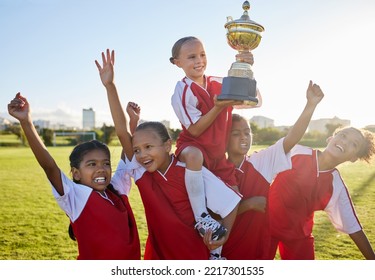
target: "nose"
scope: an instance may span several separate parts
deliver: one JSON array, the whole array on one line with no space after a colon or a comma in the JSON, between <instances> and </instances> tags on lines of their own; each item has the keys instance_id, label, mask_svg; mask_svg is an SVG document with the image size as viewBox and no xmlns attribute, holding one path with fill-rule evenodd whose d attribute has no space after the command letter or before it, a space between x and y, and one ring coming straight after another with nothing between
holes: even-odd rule
<instances>
[{"instance_id":1,"label":"nose","mask_svg":"<svg viewBox=\"0 0 375 280\"><path fill-rule=\"evenodd\" d=\"M140 150L135 154L137 155L135 155L138 162L140 162L143 158L144 156L145 158L145 152L141 150Z\"/></svg>"}]
</instances>

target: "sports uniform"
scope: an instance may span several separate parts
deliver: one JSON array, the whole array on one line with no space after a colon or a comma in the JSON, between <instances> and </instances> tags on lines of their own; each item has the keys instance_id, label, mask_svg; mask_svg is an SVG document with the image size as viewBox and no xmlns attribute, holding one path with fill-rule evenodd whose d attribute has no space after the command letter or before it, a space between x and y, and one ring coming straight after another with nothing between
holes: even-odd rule
<instances>
[{"instance_id":1,"label":"sports uniform","mask_svg":"<svg viewBox=\"0 0 375 280\"><path fill-rule=\"evenodd\" d=\"M223 247L222 255L230 260L269 259L270 235L268 209L265 213L253 210L246 211L237 216L230 235ZM290 154L285 154L283 146L283 138L273 145L265 149L255 153L250 156L245 156L243 161L236 171L239 183L239 191L243 196L243 200L256 196L263 196L268 198L269 187L276 174L287 169L291 168L291 163Z\"/></svg>"},{"instance_id":2,"label":"sports uniform","mask_svg":"<svg viewBox=\"0 0 375 280\"><path fill-rule=\"evenodd\" d=\"M314 212L320 210L324 210L328 215L332 223L336 229L347 234L351 234L361 230L362 228L354 210L349 193L337 169L323 171L319 171L318 160L318 155L319 151L303 146L297 145L292 150L292 162L293 168L279 174L275 179L270 188L269 203L272 241L271 252L274 257L278 244L280 253L282 259L314 259L314 238L312 234L314 219Z\"/></svg>"},{"instance_id":3,"label":"sports uniform","mask_svg":"<svg viewBox=\"0 0 375 280\"><path fill-rule=\"evenodd\" d=\"M120 197L107 189L102 194L87 186L75 183L68 178L64 173L60 171L64 190L64 195L60 196L53 186L53 193L59 205L69 218L77 241L79 254L77 259L103 260L107 259L140 260L140 243L136 223L127 196L130 190L131 182L129 175L125 173L124 169L125 163L121 160L117 167L117 169L110 182L120 195Z\"/></svg>"},{"instance_id":4,"label":"sports uniform","mask_svg":"<svg viewBox=\"0 0 375 280\"><path fill-rule=\"evenodd\" d=\"M126 161L126 168L133 178L139 189L144 206L148 228L148 237L144 257L146 259L161 260L184 259L200 260L209 258L209 252L198 232L194 228L195 221L184 182L185 164L178 161L173 155L171 162L164 175L158 171L150 173L133 158L132 161ZM214 212L224 217L231 212L241 199L240 195L231 189L205 168L203 168L204 181L208 183L205 189L207 200L207 206Z\"/></svg>"},{"instance_id":5,"label":"sports uniform","mask_svg":"<svg viewBox=\"0 0 375 280\"><path fill-rule=\"evenodd\" d=\"M226 160L225 154L232 121L231 113L233 108L231 106L224 108L214 121L199 137L195 137L190 134L188 130L189 126L197 122L202 116L207 114L214 106L214 96L220 94L222 85L222 78L210 76L206 77L206 90L190 79L186 77L181 81L177 82L174 93L172 97L172 105L177 116L182 126L182 132L180 133L176 143L176 149L175 154L178 157L182 150L189 146L193 146L199 148L203 155L204 159L204 165L212 172L228 184L232 186L237 185L233 166Z\"/></svg>"}]
</instances>

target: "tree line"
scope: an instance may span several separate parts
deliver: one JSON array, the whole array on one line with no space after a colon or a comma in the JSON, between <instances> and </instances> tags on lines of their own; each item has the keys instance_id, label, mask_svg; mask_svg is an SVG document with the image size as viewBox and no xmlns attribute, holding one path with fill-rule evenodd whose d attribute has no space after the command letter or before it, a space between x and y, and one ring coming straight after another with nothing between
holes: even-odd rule
<instances>
[{"instance_id":1,"label":"tree line","mask_svg":"<svg viewBox=\"0 0 375 280\"><path fill-rule=\"evenodd\" d=\"M251 126L253 141L253 145L271 145L286 135L291 127L281 130L273 127L259 128L256 124L251 122ZM306 132L300 143L307 146L318 147L322 147L326 145L326 140L341 124L326 124L326 130L324 133L316 131ZM101 127L93 130L96 135L96 139L109 145L119 145L114 126L108 126L104 123ZM53 136L54 132L77 132L74 130L54 130L46 128L35 127L43 140L46 146L53 146ZM1 134L12 134L16 135L22 145L27 145L26 139L20 126L18 123L14 123L6 128ZM89 140L83 135L78 135L76 136L67 138L67 145L76 145L81 142ZM182 129L174 129L168 128L172 140L175 142ZM365 129L375 132L375 129L366 127Z\"/></svg>"}]
</instances>

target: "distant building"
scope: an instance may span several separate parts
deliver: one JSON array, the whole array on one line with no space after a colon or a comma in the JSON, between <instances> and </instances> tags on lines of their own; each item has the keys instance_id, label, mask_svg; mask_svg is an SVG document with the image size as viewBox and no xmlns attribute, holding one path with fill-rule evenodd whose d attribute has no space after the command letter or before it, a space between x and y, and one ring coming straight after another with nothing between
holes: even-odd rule
<instances>
[{"instance_id":1,"label":"distant building","mask_svg":"<svg viewBox=\"0 0 375 280\"><path fill-rule=\"evenodd\" d=\"M95 111L91 108L87 109L83 109L82 114L82 129L85 130L93 130L95 127Z\"/></svg>"},{"instance_id":2,"label":"distant building","mask_svg":"<svg viewBox=\"0 0 375 280\"><path fill-rule=\"evenodd\" d=\"M251 123L255 123L260 129L270 127L274 127L274 120L263 116L253 116L250 120Z\"/></svg>"},{"instance_id":3,"label":"distant building","mask_svg":"<svg viewBox=\"0 0 375 280\"><path fill-rule=\"evenodd\" d=\"M315 120L311 120L309 125L308 127L308 131L311 132L315 131L323 133L327 133L327 129L326 125L328 124L333 125L350 126L351 123L350 120L347 120L341 119L335 116L336 117L330 118L326 118Z\"/></svg>"},{"instance_id":4,"label":"distant building","mask_svg":"<svg viewBox=\"0 0 375 280\"><path fill-rule=\"evenodd\" d=\"M35 120L37 121L33 121L33 123L35 127L39 127L39 129L51 128L50 127L50 121L44 120Z\"/></svg>"},{"instance_id":5,"label":"distant building","mask_svg":"<svg viewBox=\"0 0 375 280\"><path fill-rule=\"evenodd\" d=\"M363 128L365 129L375 133L375 125L367 125L367 126Z\"/></svg>"}]
</instances>

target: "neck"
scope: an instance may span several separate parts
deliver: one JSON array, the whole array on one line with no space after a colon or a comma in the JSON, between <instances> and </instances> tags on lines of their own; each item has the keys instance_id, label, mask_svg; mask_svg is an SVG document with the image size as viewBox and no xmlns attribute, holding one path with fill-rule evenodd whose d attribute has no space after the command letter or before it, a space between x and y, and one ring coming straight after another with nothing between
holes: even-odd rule
<instances>
[{"instance_id":1,"label":"neck","mask_svg":"<svg viewBox=\"0 0 375 280\"><path fill-rule=\"evenodd\" d=\"M234 164L237 168L239 168L244 159L245 155L229 155L228 158L228 160Z\"/></svg>"},{"instance_id":2,"label":"neck","mask_svg":"<svg viewBox=\"0 0 375 280\"><path fill-rule=\"evenodd\" d=\"M198 78L194 78L188 77L188 78L203 88L206 88L206 80L205 76L203 76Z\"/></svg>"},{"instance_id":3,"label":"neck","mask_svg":"<svg viewBox=\"0 0 375 280\"><path fill-rule=\"evenodd\" d=\"M334 158L333 158L328 154L327 153L318 151L317 154L317 158L319 170L320 171L330 170L336 167L339 163L336 162Z\"/></svg>"}]
</instances>

